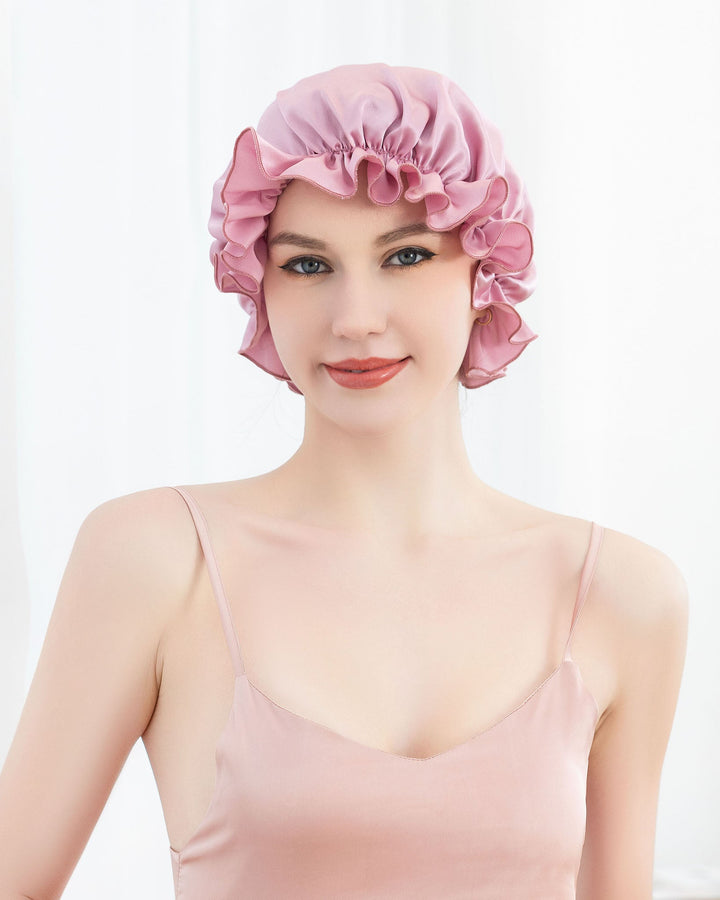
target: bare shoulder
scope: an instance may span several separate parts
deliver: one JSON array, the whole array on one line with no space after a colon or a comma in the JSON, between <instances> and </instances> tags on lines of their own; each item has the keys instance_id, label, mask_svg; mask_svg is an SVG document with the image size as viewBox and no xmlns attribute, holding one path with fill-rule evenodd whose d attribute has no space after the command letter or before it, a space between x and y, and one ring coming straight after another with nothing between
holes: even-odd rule
<instances>
[{"instance_id":1,"label":"bare shoulder","mask_svg":"<svg viewBox=\"0 0 720 900\"><path fill-rule=\"evenodd\" d=\"M688 587L682 572L670 557L657 548L626 534L606 528L596 575L595 595L610 623L614 637L614 662L616 673L616 689L592 748L596 770L602 770L603 764L617 767L616 757L624 744L626 755L635 752L648 777L657 789L678 699L686 655L689 609Z\"/></svg>"},{"instance_id":2,"label":"bare shoulder","mask_svg":"<svg viewBox=\"0 0 720 900\"><path fill-rule=\"evenodd\" d=\"M638 639L652 643L650 629L682 625L687 620L688 606L688 588L683 575L676 563L663 551L628 534L603 526L596 566L590 589L593 604L602 607L606 615L618 624L618 637L624 635L633 642ZM589 546L591 522L584 519L533 508L536 512L537 521L547 527L543 531L550 536L549 543L568 553L568 559L581 563Z\"/></svg>"},{"instance_id":3,"label":"bare shoulder","mask_svg":"<svg viewBox=\"0 0 720 900\"><path fill-rule=\"evenodd\" d=\"M601 731L618 706L631 704L653 704L662 727L669 728L678 693L686 650L689 600L686 581L677 564L663 551L629 534L604 526L583 611L583 620L575 647L582 650L587 673L595 676L602 712L598 730ZM559 562L557 569L566 573L572 585L576 583L590 547L591 521L530 507L527 520L541 526L534 529L544 554L555 554ZM656 694L652 701L646 692L654 687Z\"/></svg>"},{"instance_id":4,"label":"bare shoulder","mask_svg":"<svg viewBox=\"0 0 720 900\"><path fill-rule=\"evenodd\" d=\"M94 563L103 566L106 583L115 585L118 594L128 601L142 604L156 624L169 621L179 613L202 564L202 553L192 519L186 503L177 491L169 487L156 487L116 497L101 503L86 516L79 529L72 555L77 565L85 570ZM189 490L201 490L203 485Z\"/></svg>"},{"instance_id":5,"label":"bare shoulder","mask_svg":"<svg viewBox=\"0 0 720 900\"><path fill-rule=\"evenodd\" d=\"M156 589L161 588L160 596L169 597L176 593L176 587L187 583L194 566L195 531L186 504L178 492L168 487L157 487L113 498L102 503L88 514L80 527L76 541L75 552L84 548L101 553L105 565L113 566L115 574L123 573L130 580L140 580Z\"/></svg>"},{"instance_id":6,"label":"bare shoulder","mask_svg":"<svg viewBox=\"0 0 720 900\"><path fill-rule=\"evenodd\" d=\"M88 513L79 528L64 573L49 625L45 644L60 652L69 632L87 644L85 652L98 658L92 663L110 673L115 664L118 683L122 677L133 678L129 668L145 671L144 703L151 713L162 673L161 647L164 635L186 602L200 555L193 524L184 501L176 491L165 486L115 497L100 504Z\"/></svg>"},{"instance_id":7,"label":"bare shoulder","mask_svg":"<svg viewBox=\"0 0 720 900\"><path fill-rule=\"evenodd\" d=\"M159 537L166 531L177 532L178 527L182 532L184 521L189 521L185 502L177 491L168 486L151 488L115 497L100 504L89 513L85 520L116 527L145 538ZM194 486L188 490L196 490Z\"/></svg>"},{"instance_id":8,"label":"bare shoulder","mask_svg":"<svg viewBox=\"0 0 720 900\"><path fill-rule=\"evenodd\" d=\"M689 601L687 583L675 562L661 550L629 535L605 527L595 576L587 598L599 609L608 629L616 685L609 705L597 728L589 757L586 837L578 883L578 897L587 900L612 896L645 897L651 894L656 816L661 773L673 723L685 661Z\"/></svg>"},{"instance_id":9,"label":"bare shoulder","mask_svg":"<svg viewBox=\"0 0 720 900\"><path fill-rule=\"evenodd\" d=\"M651 652L661 650L662 644L683 644L688 614L688 589L684 576L674 561L661 550L625 533L605 527L596 574L595 593L623 627L624 641L637 649L646 648Z\"/></svg>"},{"instance_id":10,"label":"bare shoulder","mask_svg":"<svg viewBox=\"0 0 720 900\"><path fill-rule=\"evenodd\" d=\"M622 694L645 688L642 680L655 670L663 670L668 680L668 701L673 704L684 661L689 603L687 583L677 564L663 551L635 537L608 527L603 527L594 573L588 592L586 607L591 608L605 636L604 646L611 649L616 676L616 702ZM570 517L562 517L560 532L567 531L569 537L566 545L579 562L583 545L587 545L590 522Z\"/></svg>"},{"instance_id":11,"label":"bare shoulder","mask_svg":"<svg viewBox=\"0 0 720 900\"><path fill-rule=\"evenodd\" d=\"M162 541L164 534L170 542L183 531L188 531L183 526L189 522L186 504L178 492L170 487L155 487L115 497L103 502L89 512L82 524L81 529L88 533L107 531L114 531L131 542L132 546L139 546L148 541Z\"/></svg>"},{"instance_id":12,"label":"bare shoulder","mask_svg":"<svg viewBox=\"0 0 720 900\"><path fill-rule=\"evenodd\" d=\"M132 634L135 647L143 649L144 657L152 667L156 690L162 675L162 643L164 635L181 610L188 595L199 552L193 524L184 501L176 491L166 487L158 487L116 497L103 502L89 512L80 525L63 576L51 619L46 644L56 633L60 622L71 623L76 631L97 632L98 622L112 624L116 644L120 645L120 633Z\"/></svg>"}]
</instances>

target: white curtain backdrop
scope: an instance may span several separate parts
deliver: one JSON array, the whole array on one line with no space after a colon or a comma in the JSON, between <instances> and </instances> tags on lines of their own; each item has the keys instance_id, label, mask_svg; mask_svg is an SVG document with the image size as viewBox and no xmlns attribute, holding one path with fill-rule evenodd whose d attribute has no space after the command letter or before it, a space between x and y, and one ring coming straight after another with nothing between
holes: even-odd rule
<instances>
[{"instance_id":1,"label":"white curtain backdrop","mask_svg":"<svg viewBox=\"0 0 720 900\"><path fill-rule=\"evenodd\" d=\"M246 319L234 298L214 289L206 228L212 185L229 160L235 136L256 120L277 91L316 71L355 61L420 66L448 73L501 129L509 157L524 179L534 206L538 290L519 309L539 337L509 369L507 377L468 394L464 425L475 469L489 484L532 503L628 533L666 552L684 572L691 594L689 645L684 680L662 780L656 847L656 898L720 897L720 735L719 590L720 436L716 337L720 128L720 4L712 0L626 0L382 1L350 6L316 0L252 3L235 0L20 0L1 14L9 52L2 64L0 110L11 140L0 147L0 273L3 294L0 366L3 592L0 602L0 760L8 748L77 528L91 509L109 498L154 486L237 479L271 469L293 453L302 435L302 400L237 354ZM168 843L156 787L141 741L137 743L67 889L69 900L172 897Z\"/></svg>"}]
</instances>

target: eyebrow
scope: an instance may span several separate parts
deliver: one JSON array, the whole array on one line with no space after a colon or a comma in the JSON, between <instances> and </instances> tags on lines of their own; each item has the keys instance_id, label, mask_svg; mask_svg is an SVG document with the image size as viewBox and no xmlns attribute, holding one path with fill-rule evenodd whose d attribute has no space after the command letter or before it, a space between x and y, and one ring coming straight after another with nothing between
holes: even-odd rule
<instances>
[{"instance_id":1,"label":"eyebrow","mask_svg":"<svg viewBox=\"0 0 720 900\"><path fill-rule=\"evenodd\" d=\"M306 249L322 251L327 250L327 244L321 240L305 235L290 231L281 231L268 242L268 249L278 244L292 244ZM374 242L374 246L383 246L410 235L425 234L435 234L439 233L429 228L425 222L418 222L398 228L379 236Z\"/></svg>"}]
</instances>

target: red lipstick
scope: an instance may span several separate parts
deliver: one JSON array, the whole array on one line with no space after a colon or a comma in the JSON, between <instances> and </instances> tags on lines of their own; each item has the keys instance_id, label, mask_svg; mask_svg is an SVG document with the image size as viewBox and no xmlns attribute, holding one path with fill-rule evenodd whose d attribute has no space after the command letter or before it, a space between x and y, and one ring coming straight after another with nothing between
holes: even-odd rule
<instances>
[{"instance_id":1,"label":"red lipstick","mask_svg":"<svg viewBox=\"0 0 720 900\"><path fill-rule=\"evenodd\" d=\"M403 369L410 358L390 359L373 357L361 360L354 358L347 359L331 364L326 364L326 368L330 376L334 381L342 386L354 389L363 389L376 387L391 379Z\"/></svg>"}]
</instances>

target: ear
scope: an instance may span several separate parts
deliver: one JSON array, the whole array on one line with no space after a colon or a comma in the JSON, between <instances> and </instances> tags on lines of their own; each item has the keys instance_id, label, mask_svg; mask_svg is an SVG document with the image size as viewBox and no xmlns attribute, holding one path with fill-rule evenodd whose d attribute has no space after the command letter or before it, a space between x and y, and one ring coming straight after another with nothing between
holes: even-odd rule
<instances>
[{"instance_id":1,"label":"ear","mask_svg":"<svg viewBox=\"0 0 720 900\"><path fill-rule=\"evenodd\" d=\"M475 322L477 322L482 325L486 325L491 323L493 318L493 314L492 307L487 307L476 311L474 318Z\"/></svg>"}]
</instances>

